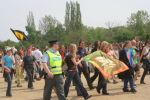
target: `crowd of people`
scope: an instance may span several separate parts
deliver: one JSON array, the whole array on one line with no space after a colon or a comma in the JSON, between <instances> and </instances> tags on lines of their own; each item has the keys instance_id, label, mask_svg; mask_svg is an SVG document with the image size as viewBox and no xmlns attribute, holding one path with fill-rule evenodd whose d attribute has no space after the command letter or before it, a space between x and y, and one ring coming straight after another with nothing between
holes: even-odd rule
<instances>
[{"instance_id":1,"label":"crowd of people","mask_svg":"<svg viewBox=\"0 0 150 100\"><path fill-rule=\"evenodd\" d=\"M12 95L12 91L11 89L13 77L15 77L15 82L18 88L22 86L22 79L28 82L28 89L34 89L34 84L32 82L45 80L44 90L43 95L43 100L51 100L51 95L53 88L57 95L59 100L66 100L69 92L69 88L72 83L75 88L77 92L77 96L82 96L86 100L92 97L87 91L84 86L85 83L82 83L81 75L83 74L86 80L88 86L90 90L96 89L97 93L104 95L110 95L107 88L107 84L112 80L114 84L118 84L117 78L121 79L123 83L123 92L127 92L136 93L137 89L136 81L141 75L140 84L146 84L144 80L146 75L150 73L150 41L143 42L135 39L131 40L120 43L109 43L105 41L95 41L95 43L87 45L85 43L82 39L78 45L74 44L70 44L69 46L60 45L59 41L55 40L49 41L49 45L44 49L40 49L35 46L30 46L26 49L22 47L22 48L17 49L10 47L6 47L4 51L0 50L0 65L3 69L3 73L4 81L8 83L6 92L6 96L11 97ZM123 62L128 66L128 70L117 75L113 75L111 79L105 79L100 71L95 67L91 64L83 60L84 56L99 50L100 50L115 59L118 59ZM94 86L92 82L97 81L97 86ZM143 75L141 72L140 68L144 68ZM129 90L128 82L130 86Z\"/></svg>"}]
</instances>

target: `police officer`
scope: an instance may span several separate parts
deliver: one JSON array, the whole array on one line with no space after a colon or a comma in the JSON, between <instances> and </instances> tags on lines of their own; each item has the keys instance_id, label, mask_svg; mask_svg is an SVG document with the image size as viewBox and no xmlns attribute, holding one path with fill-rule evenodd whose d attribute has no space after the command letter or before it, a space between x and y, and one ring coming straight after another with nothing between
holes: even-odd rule
<instances>
[{"instance_id":1,"label":"police officer","mask_svg":"<svg viewBox=\"0 0 150 100\"><path fill-rule=\"evenodd\" d=\"M64 85L62 71L62 59L60 54L58 50L59 50L59 44L57 40L52 40L54 41L49 41L50 49L46 51L46 52L43 56L43 65L44 69L47 74L45 80L45 84L43 96L43 100L51 100L51 95L53 87L55 87L57 95L59 100L66 100L64 92Z\"/></svg>"}]
</instances>

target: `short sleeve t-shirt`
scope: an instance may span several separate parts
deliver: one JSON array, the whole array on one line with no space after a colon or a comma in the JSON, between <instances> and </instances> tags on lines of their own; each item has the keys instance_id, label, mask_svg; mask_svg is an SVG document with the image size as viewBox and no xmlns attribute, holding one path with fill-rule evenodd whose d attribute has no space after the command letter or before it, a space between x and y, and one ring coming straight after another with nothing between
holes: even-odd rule
<instances>
[{"instance_id":1,"label":"short sleeve t-shirt","mask_svg":"<svg viewBox=\"0 0 150 100\"><path fill-rule=\"evenodd\" d=\"M72 54L71 56L70 54L66 56L65 61L68 67L68 70L76 70L76 65L74 65L74 64L71 59L72 59Z\"/></svg>"},{"instance_id":2,"label":"short sleeve t-shirt","mask_svg":"<svg viewBox=\"0 0 150 100\"><path fill-rule=\"evenodd\" d=\"M5 55L2 59L3 63L4 61L4 66L6 66L6 67L11 69L13 66L13 59L7 55Z\"/></svg>"},{"instance_id":3,"label":"short sleeve t-shirt","mask_svg":"<svg viewBox=\"0 0 150 100\"><path fill-rule=\"evenodd\" d=\"M131 66L134 64L133 59L133 49L131 48L127 50L126 51L128 60L129 60Z\"/></svg>"},{"instance_id":4,"label":"short sleeve t-shirt","mask_svg":"<svg viewBox=\"0 0 150 100\"><path fill-rule=\"evenodd\" d=\"M84 48L78 47L77 55L81 56L79 57L81 58L85 56L86 56L86 49Z\"/></svg>"},{"instance_id":5,"label":"short sleeve t-shirt","mask_svg":"<svg viewBox=\"0 0 150 100\"><path fill-rule=\"evenodd\" d=\"M33 63L35 60L34 56L30 56L26 55L23 59L24 65L25 67L29 65L33 65Z\"/></svg>"}]
</instances>

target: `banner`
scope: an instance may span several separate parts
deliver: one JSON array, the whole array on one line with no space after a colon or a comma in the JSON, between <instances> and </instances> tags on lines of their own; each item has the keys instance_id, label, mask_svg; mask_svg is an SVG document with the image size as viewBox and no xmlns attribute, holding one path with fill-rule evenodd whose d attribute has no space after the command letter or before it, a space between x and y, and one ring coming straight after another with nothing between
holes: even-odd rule
<instances>
[{"instance_id":1,"label":"banner","mask_svg":"<svg viewBox=\"0 0 150 100\"><path fill-rule=\"evenodd\" d=\"M122 62L109 56L101 51L97 51L84 57L84 60L93 64L94 66L95 67L99 70L104 77L106 79L110 78L112 76L117 74L121 72L123 72L127 70L128 70L128 66L126 65Z\"/></svg>"},{"instance_id":2,"label":"banner","mask_svg":"<svg viewBox=\"0 0 150 100\"><path fill-rule=\"evenodd\" d=\"M23 41L28 40L28 36L25 35L24 32L20 31L21 30L16 30L10 29L14 34L18 40Z\"/></svg>"}]
</instances>

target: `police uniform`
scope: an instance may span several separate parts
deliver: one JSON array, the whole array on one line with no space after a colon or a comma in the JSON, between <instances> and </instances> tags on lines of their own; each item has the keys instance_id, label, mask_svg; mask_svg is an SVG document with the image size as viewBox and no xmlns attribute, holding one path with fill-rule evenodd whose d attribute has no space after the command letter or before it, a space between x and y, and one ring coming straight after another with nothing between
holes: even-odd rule
<instances>
[{"instance_id":1,"label":"police uniform","mask_svg":"<svg viewBox=\"0 0 150 100\"><path fill-rule=\"evenodd\" d=\"M54 87L56 90L57 95L59 100L67 100L65 99L64 90L64 85L62 71L62 59L60 53L57 51L52 49L48 49L50 50L47 50L45 54L43 56L43 63L47 63L50 71L51 71L51 74L52 72L54 76L55 77L51 78L46 77L45 80L45 85L44 89L43 100L51 100L51 96L52 90ZM56 41L51 41L48 43L54 42L58 42Z\"/></svg>"}]
</instances>

